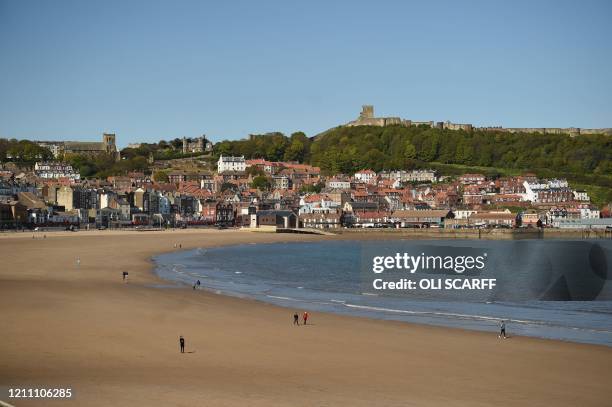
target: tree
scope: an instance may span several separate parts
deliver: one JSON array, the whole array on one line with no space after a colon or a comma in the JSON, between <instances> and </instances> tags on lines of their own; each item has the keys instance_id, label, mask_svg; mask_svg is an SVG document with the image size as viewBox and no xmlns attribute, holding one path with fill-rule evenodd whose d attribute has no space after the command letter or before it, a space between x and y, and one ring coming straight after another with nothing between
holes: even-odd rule
<instances>
[{"instance_id":1,"label":"tree","mask_svg":"<svg viewBox=\"0 0 612 407\"><path fill-rule=\"evenodd\" d=\"M251 186L253 188L259 189L261 191L267 190L270 188L271 184L268 178L264 176L256 176L253 180Z\"/></svg>"},{"instance_id":2,"label":"tree","mask_svg":"<svg viewBox=\"0 0 612 407\"><path fill-rule=\"evenodd\" d=\"M300 192L305 193L320 193L324 185L320 184L303 184L300 189Z\"/></svg>"},{"instance_id":3,"label":"tree","mask_svg":"<svg viewBox=\"0 0 612 407\"><path fill-rule=\"evenodd\" d=\"M254 177L259 176L265 176L265 172L260 168L256 166L252 165L252 166L247 167L245 172L246 174Z\"/></svg>"},{"instance_id":4,"label":"tree","mask_svg":"<svg viewBox=\"0 0 612 407\"><path fill-rule=\"evenodd\" d=\"M305 144L301 141L296 139L292 141L288 148L285 150L284 157L284 161L295 161L302 162L305 154Z\"/></svg>"},{"instance_id":5,"label":"tree","mask_svg":"<svg viewBox=\"0 0 612 407\"><path fill-rule=\"evenodd\" d=\"M182 140L183 139L175 138L170 143L173 148L178 150L182 150L183 143Z\"/></svg>"},{"instance_id":6,"label":"tree","mask_svg":"<svg viewBox=\"0 0 612 407\"><path fill-rule=\"evenodd\" d=\"M154 173L153 177L156 182L169 182L168 172L163 170L159 170Z\"/></svg>"},{"instance_id":7,"label":"tree","mask_svg":"<svg viewBox=\"0 0 612 407\"><path fill-rule=\"evenodd\" d=\"M3 140L0 144L0 161L6 161L8 160L20 163L32 164L38 161L47 161L53 159L53 155L50 150L45 147L42 147L35 143L27 140L20 140L10 139L12 140L0 139Z\"/></svg>"},{"instance_id":8,"label":"tree","mask_svg":"<svg viewBox=\"0 0 612 407\"><path fill-rule=\"evenodd\" d=\"M405 158L412 159L416 158L416 149L414 145L409 141L407 141L405 145L404 156Z\"/></svg>"}]
</instances>

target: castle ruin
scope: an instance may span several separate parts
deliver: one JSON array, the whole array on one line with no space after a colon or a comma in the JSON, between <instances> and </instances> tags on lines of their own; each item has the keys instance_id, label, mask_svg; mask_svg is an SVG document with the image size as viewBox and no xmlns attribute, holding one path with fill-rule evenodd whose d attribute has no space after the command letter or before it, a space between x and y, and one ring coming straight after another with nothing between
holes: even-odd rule
<instances>
[{"instance_id":1,"label":"castle ruin","mask_svg":"<svg viewBox=\"0 0 612 407\"><path fill-rule=\"evenodd\" d=\"M212 151L212 143L207 140L205 135L201 135L203 136L193 139L188 139L185 137L183 137L182 142L182 150L183 154L192 153L199 153Z\"/></svg>"},{"instance_id":2,"label":"castle ruin","mask_svg":"<svg viewBox=\"0 0 612 407\"><path fill-rule=\"evenodd\" d=\"M567 134L573 137L581 135L587 135L597 134L612 135L612 128L590 129L584 129L572 127L570 128L516 128L490 127L475 127L471 124L453 123L449 121L442 122L426 121L416 121L404 119L397 117L374 117L374 107L371 105L363 105L358 118L345 124L346 127L361 126L377 126L381 127L390 125L413 126L424 125L433 128L453 130L462 130L467 132L471 132L475 129L489 131L499 131L511 133L528 133L551 134Z\"/></svg>"}]
</instances>

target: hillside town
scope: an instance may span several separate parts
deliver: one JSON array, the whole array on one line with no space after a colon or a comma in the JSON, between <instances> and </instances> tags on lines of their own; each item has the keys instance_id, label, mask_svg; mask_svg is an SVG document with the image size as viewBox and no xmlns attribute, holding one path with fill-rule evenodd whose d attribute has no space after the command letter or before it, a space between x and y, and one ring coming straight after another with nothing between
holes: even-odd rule
<instances>
[{"instance_id":1,"label":"hillside town","mask_svg":"<svg viewBox=\"0 0 612 407\"><path fill-rule=\"evenodd\" d=\"M84 179L71 165L60 161L37 162L31 170L4 165L0 171L0 229L66 228L76 229L157 228L207 226L267 229L285 229L338 230L344 228L520 228L612 229L609 207L599 208L592 204L586 191L572 188L566 179L539 179L532 174L491 179L482 174L472 173L451 177L426 169L377 172L367 169L348 174L323 175L319 167L293 162L278 162L234 156L220 155L215 167L203 165L198 169L168 169L167 180L160 181L143 172L131 172L126 175Z\"/></svg>"}]
</instances>

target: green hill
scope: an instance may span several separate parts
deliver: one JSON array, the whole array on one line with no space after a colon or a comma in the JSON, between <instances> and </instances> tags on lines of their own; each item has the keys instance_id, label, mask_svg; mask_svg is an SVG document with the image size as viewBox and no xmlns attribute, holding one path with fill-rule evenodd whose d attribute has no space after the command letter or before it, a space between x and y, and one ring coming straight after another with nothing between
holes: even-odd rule
<instances>
[{"instance_id":1,"label":"green hill","mask_svg":"<svg viewBox=\"0 0 612 407\"><path fill-rule=\"evenodd\" d=\"M248 158L265 158L271 160L297 160L321 167L323 172L328 174L341 173L351 174L360 169L370 168L376 171L387 169L407 169L427 167L438 169L444 174L458 174L475 171L484 172L490 175L513 175L528 171L547 178L564 177L582 186L597 186L597 196L603 201L612 201L612 137L605 135L583 135L573 138L568 135L556 135L532 133L507 133L499 131L476 131L470 132L437 129L426 126L413 127L395 126L379 127L369 126L345 127L341 126L324 132L309 140L301 133L295 133L289 138L279 133L252 136L248 139L218 143L215 147L216 154L244 155Z\"/></svg>"}]
</instances>

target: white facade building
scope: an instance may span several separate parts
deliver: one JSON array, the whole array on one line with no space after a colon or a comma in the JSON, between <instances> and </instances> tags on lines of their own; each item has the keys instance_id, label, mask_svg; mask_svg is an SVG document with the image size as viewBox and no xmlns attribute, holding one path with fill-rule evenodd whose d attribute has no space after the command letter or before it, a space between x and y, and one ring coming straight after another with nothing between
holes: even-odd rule
<instances>
[{"instance_id":1,"label":"white facade building","mask_svg":"<svg viewBox=\"0 0 612 407\"><path fill-rule=\"evenodd\" d=\"M229 171L240 172L244 172L246 169L246 161L244 156L237 157L229 156L225 156L221 155L218 161L218 173L228 172Z\"/></svg>"},{"instance_id":2,"label":"white facade building","mask_svg":"<svg viewBox=\"0 0 612 407\"><path fill-rule=\"evenodd\" d=\"M590 197L589 197L587 192L583 190L575 190L574 192L573 190L574 199L577 201L589 202L590 201Z\"/></svg>"},{"instance_id":3,"label":"white facade building","mask_svg":"<svg viewBox=\"0 0 612 407\"><path fill-rule=\"evenodd\" d=\"M363 170L359 171L354 174L354 178L357 182L368 183L369 183L377 177L377 173L373 171L368 169L367 170Z\"/></svg>"},{"instance_id":4,"label":"white facade building","mask_svg":"<svg viewBox=\"0 0 612 407\"><path fill-rule=\"evenodd\" d=\"M404 170L386 171L380 173L381 178L394 180L400 182L432 182L432 183L437 181L436 172L430 169L424 169L420 170L416 170L408 171Z\"/></svg>"},{"instance_id":5,"label":"white facade building","mask_svg":"<svg viewBox=\"0 0 612 407\"><path fill-rule=\"evenodd\" d=\"M453 211L454 215L455 215L454 219L467 219L473 214L475 214L479 212L475 210L468 210L458 209Z\"/></svg>"},{"instance_id":6,"label":"white facade building","mask_svg":"<svg viewBox=\"0 0 612 407\"><path fill-rule=\"evenodd\" d=\"M536 182L524 181L523 185L526 193L522 194L524 201L551 203L566 202L571 200L575 197L569 186L567 180L563 179L552 179L550 180L541 180Z\"/></svg>"},{"instance_id":7,"label":"white facade building","mask_svg":"<svg viewBox=\"0 0 612 407\"><path fill-rule=\"evenodd\" d=\"M35 162L34 172L36 176L41 178L50 179L67 178L73 180L80 180L80 173L75 171L71 165L66 163L56 162Z\"/></svg>"},{"instance_id":8,"label":"white facade building","mask_svg":"<svg viewBox=\"0 0 612 407\"><path fill-rule=\"evenodd\" d=\"M582 205L579 207L580 213L580 218L583 219L599 219L601 215L599 209L592 207L588 205Z\"/></svg>"},{"instance_id":9,"label":"white facade building","mask_svg":"<svg viewBox=\"0 0 612 407\"><path fill-rule=\"evenodd\" d=\"M331 189L350 189L351 185L350 181L334 179L329 179L326 184L326 188Z\"/></svg>"},{"instance_id":10,"label":"white facade building","mask_svg":"<svg viewBox=\"0 0 612 407\"><path fill-rule=\"evenodd\" d=\"M273 185L275 189L289 189L291 185L291 182L288 176L274 176L272 177L273 181Z\"/></svg>"}]
</instances>

